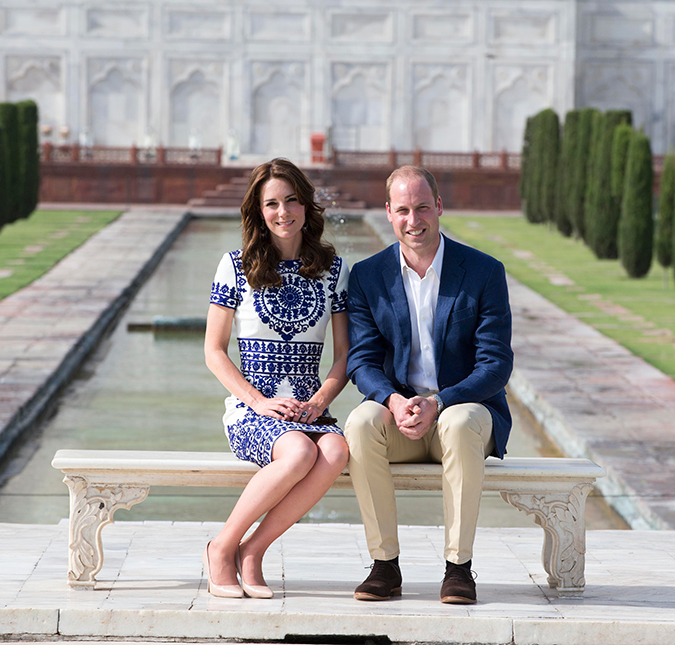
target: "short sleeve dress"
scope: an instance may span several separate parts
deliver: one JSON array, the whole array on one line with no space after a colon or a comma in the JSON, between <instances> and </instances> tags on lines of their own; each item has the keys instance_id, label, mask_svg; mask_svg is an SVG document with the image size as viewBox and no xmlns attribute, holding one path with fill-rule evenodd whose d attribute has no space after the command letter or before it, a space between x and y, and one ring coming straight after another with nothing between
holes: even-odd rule
<instances>
[{"instance_id":1,"label":"short sleeve dress","mask_svg":"<svg viewBox=\"0 0 675 645\"><path fill-rule=\"evenodd\" d=\"M212 287L210 303L234 309L234 325L239 347L242 375L266 397L292 397L305 402L320 388L319 367L327 327L331 314L346 311L348 267L342 258L335 256L330 269L321 278L307 279L299 274L301 260L281 261L277 269L282 279L282 286L251 289L242 268L241 250L225 253L219 264ZM270 463L274 443L285 432L294 431L343 434L337 425L311 425L280 420L258 414L232 395L225 402L224 427L232 451L239 459L253 462L262 467ZM330 416L326 409L322 415Z\"/></svg>"}]
</instances>

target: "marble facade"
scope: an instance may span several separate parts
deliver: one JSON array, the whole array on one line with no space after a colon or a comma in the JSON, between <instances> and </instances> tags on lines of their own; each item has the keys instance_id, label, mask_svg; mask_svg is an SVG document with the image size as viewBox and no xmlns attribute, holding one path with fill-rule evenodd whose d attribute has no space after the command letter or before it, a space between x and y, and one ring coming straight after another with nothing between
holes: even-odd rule
<instances>
[{"instance_id":1,"label":"marble facade","mask_svg":"<svg viewBox=\"0 0 675 645\"><path fill-rule=\"evenodd\" d=\"M225 147L234 140L243 157L262 158L280 154L303 162L309 158L311 132L329 132L335 146L342 149L460 151L519 150L526 117L549 105L562 114L573 107L632 108L635 124L651 135L655 153L675 144L675 24L675 2L660 0L357 0L121 0L0 0L0 100L36 99L40 107L41 123L55 144L66 140L112 146L147 145Z\"/></svg>"}]
</instances>

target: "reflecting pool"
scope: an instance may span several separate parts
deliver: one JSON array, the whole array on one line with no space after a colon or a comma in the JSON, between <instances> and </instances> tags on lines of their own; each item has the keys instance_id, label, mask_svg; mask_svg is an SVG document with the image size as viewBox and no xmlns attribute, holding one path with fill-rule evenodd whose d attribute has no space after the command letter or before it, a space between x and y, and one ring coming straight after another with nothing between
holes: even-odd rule
<instances>
[{"instance_id":1,"label":"reflecting pool","mask_svg":"<svg viewBox=\"0 0 675 645\"><path fill-rule=\"evenodd\" d=\"M114 328L88 360L62 396L55 414L16 450L0 475L0 522L55 523L68 515L68 493L61 474L49 465L56 450L64 448L220 451L228 449L221 421L226 391L204 365L202 333L133 331L157 316L203 318L207 312L212 278L223 252L241 247L239 222L226 220L194 219L175 243ZM240 494L238 489L167 487L152 489L147 500L128 511L118 510L114 519L193 521L224 520ZM349 265L380 250L383 246L367 225L358 220L338 221L328 225L328 236ZM399 520L401 524L442 525L443 521L439 492L399 492ZM352 491L331 491L302 521L361 522L358 508ZM512 402L515 424L508 452L515 457L554 453L543 436ZM532 521L499 499L496 494L485 494L479 522L484 526L533 526ZM351 383L330 408L341 424L362 398ZM621 527L602 504L590 502L589 527L617 528ZM331 362L329 337L322 363L322 375L326 374ZM232 340L232 356L237 357L236 340Z\"/></svg>"}]
</instances>

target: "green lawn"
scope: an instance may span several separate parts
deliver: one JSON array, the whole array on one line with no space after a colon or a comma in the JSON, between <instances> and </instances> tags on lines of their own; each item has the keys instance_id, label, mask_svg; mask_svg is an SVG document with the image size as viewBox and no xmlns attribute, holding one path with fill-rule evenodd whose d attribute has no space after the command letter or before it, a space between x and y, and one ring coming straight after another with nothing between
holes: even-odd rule
<instances>
[{"instance_id":1,"label":"green lawn","mask_svg":"<svg viewBox=\"0 0 675 645\"><path fill-rule=\"evenodd\" d=\"M618 260L597 260L589 248L579 241L565 238L547 226L530 224L523 218L460 216L442 217L442 224L459 238L501 260L510 274L565 310L599 330L672 377L675 377L675 291L672 272L668 273L668 287L663 287L663 269L654 261L650 274L645 278L637 280L628 278Z\"/></svg>"},{"instance_id":2,"label":"green lawn","mask_svg":"<svg viewBox=\"0 0 675 645\"><path fill-rule=\"evenodd\" d=\"M0 230L0 300L38 278L95 233L118 217L122 211L43 211L37 210L29 218L7 225Z\"/></svg>"}]
</instances>

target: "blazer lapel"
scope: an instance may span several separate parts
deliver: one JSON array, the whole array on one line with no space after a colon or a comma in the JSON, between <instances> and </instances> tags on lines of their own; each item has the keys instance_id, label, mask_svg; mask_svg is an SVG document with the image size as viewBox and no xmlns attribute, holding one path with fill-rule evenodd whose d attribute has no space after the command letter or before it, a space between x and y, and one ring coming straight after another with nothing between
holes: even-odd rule
<instances>
[{"instance_id":1,"label":"blazer lapel","mask_svg":"<svg viewBox=\"0 0 675 645\"><path fill-rule=\"evenodd\" d=\"M390 246L390 250L382 267L382 273L389 297L389 301L401 333L402 342L401 365L406 365L404 372L407 381L407 369L410 359L411 338L412 336L409 309L401 272L399 253L399 243Z\"/></svg>"},{"instance_id":2,"label":"blazer lapel","mask_svg":"<svg viewBox=\"0 0 675 645\"><path fill-rule=\"evenodd\" d=\"M463 259L460 246L444 236L445 245L442 270L434 324L434 337L436 373L439 374L445 339L447 334L449 319L466 272L461 266Z\"/></svg>"}]
</instances>

